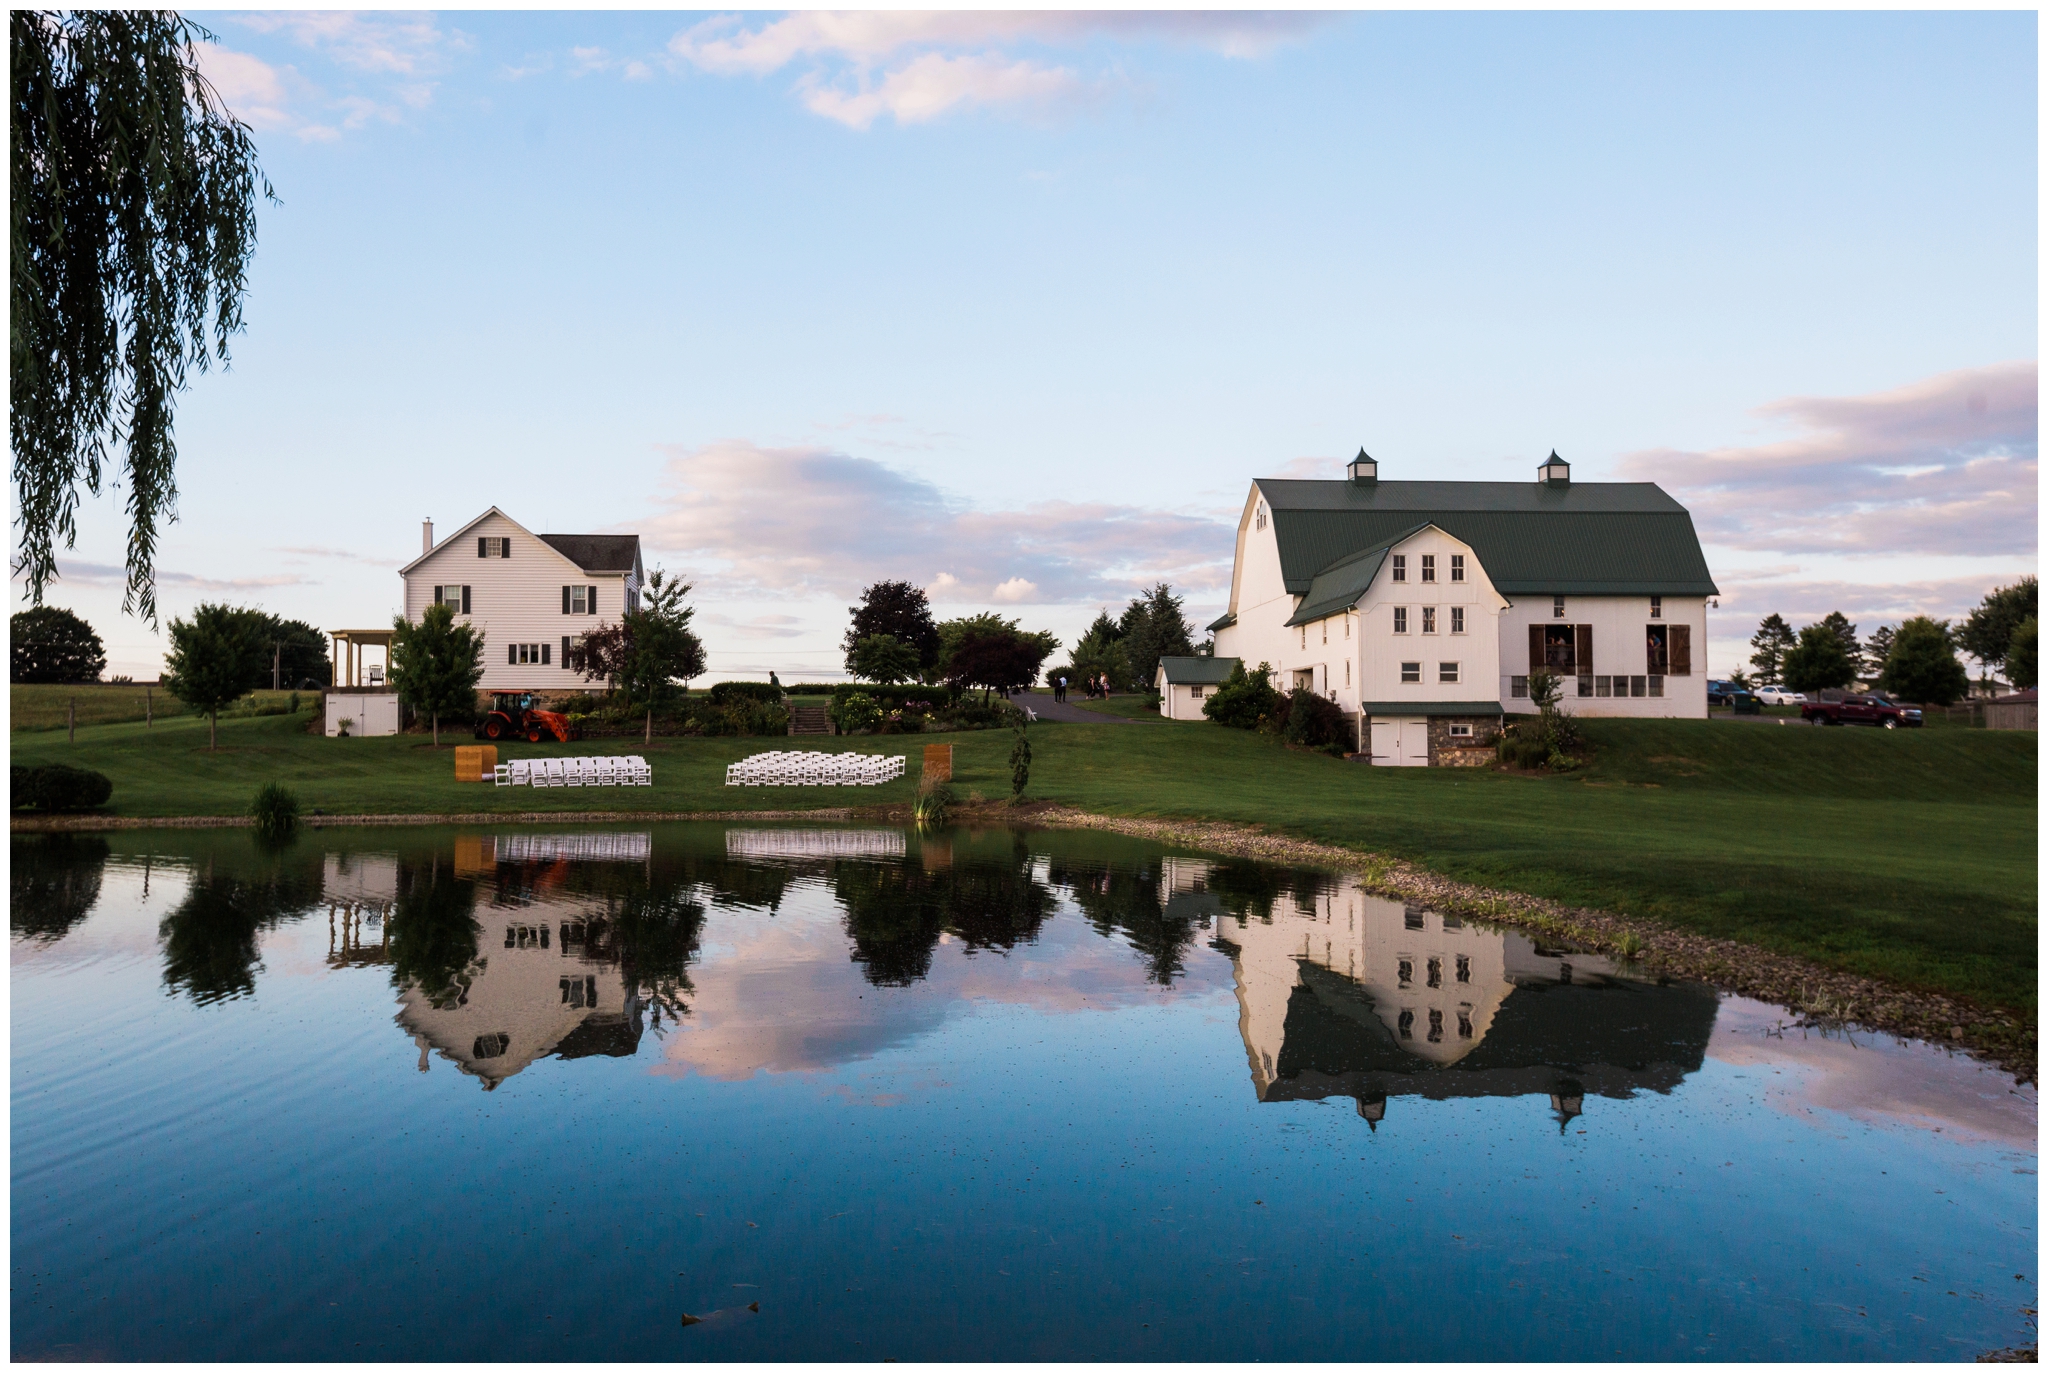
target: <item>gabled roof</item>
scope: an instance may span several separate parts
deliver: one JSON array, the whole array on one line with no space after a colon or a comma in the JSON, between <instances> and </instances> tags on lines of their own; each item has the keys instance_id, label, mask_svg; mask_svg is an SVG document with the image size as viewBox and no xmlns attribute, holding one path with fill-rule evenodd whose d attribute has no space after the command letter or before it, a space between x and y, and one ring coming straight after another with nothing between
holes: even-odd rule
<instances>
[{"instance_id":1,"label":"gabled roof","mask_svg":"<svg viewBox=\"0 0 2048 1373\"><path fill-rule=\"evenodd\" d=\"M637 565L639 542L638 535L601 535L544 534L536 536L588 572L600 573L632 572Z\"/></svg>"},{"instance_id":2,"label":"gabled roof","mask_svg":"<svg viewBox=\"0 0 2048 1373\"><path fill-rule=\"evenodd\" d=\"M1159 659L1159 667L1168 685L1212 685L1226 682L1241 660L1234 657L1182 656L1167 656Z\"/></svg>"},{"instance_id":3,"label":"gabled roof","mask_svg":"<svg viewBox=\"0 0 2048 1373\"><path fill-rule=\"evenodd\" d=\"M1532 482L1383 481L1367 484L1346 481L1260 478L1255 483L1269 509L1287 591L1312 598L1317 575L1353 555L1385 545L1421 523L1431 523L1471 546L1497 589L1505 595L1717 594L1688 511L1654 483L1574 483L1556 486Z\"/></svg>"},{"instance_id":4,"label":"gabled roof","mask_svg":"<svg viewBox=\"0 0 2048 1373\"><path fill-rule=\"evenodd\" d=\"M1353 605L1372 583L1391 548L1415 534L1433 526L1427 521L1414 525L1371 547L1339 559L1316 574L1299 608L1286 623L1286 627L1308 623L1342 611Z\"/></svg>"},{"instance_id":5,"label":"gabled roof","mask_svg":"<svg viewBox=\"0 0 2048 1373\"><path fill-rule=\"evenodd\" d=\"M1235 625L1237 621L1236 615L1232 612L1227 612L1206 627L1207 632L1213 633Z\"/></svg>"}]
</instances>

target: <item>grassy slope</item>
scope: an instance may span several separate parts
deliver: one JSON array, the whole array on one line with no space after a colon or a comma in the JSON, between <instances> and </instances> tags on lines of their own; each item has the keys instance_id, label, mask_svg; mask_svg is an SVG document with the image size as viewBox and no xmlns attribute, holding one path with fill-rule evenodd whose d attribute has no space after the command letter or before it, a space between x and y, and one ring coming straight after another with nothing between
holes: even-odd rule
<instances>
[{"instance_id":1,"label":"grassy slope","mask_svg":"<svg viewBox=\"0 0 2048 1373\"><path fill-rule=\"evenodd\" d=\"M2037 736L2013 732L1832 730L1686 721L1588 721L1597 762L1575 777L1526 777L1467 770L1376 769L1284 749L1268 739L1206 725L1155 721L1155 727L1048 725L1035 728L1031 795L1115 814L1223 819L1271 825L1310 837L1415 859L1455 877L1664 920L1697 931L1805 954L1839 966L2031 1011L2035 998ZM910 779L877 788L724 788L723 766L777 740L598 741L588 751L643 752L656 767L653 789L502 789L454 784L450 751L426 749L416 737L335 742L303 733L304 716L223 722L223 751L208 755L202 721L82 728L76 747L57 735L15 735L13 761L70 761L102 769L116 780L115 809L126 814L239 814L259 783L277 777L297 789L304 805L339 812L792 808L907 801ZM1008 731L954 735L959 787L995 797L1008 792ZM805 741L807 746L916 754L923 738ZM549 752L520 744L500 756Z\"/></svg>"}]
</instances>

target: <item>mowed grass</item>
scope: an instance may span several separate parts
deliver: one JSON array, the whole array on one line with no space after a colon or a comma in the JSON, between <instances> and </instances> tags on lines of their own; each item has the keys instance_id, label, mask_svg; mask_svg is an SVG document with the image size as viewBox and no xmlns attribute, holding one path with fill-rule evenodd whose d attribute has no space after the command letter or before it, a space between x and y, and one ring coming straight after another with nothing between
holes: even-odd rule
<instances>
[{"instance_id":1,"label":"mowed grass","mask_svg":"<svg viewBox=\"0 0 2048 1373\"><path fill-rule=\"evenodd\" d=\"M1983 730L1877 731L1706 721L1586 721L1595 762L1572 776L1518 776L1479 770L1378 769L1290 749L1252 733L1153 719L1150 726L1042 724L1034 727L1030 795L1109 814L1238 821L1416 861L1448 876L1663 921L1673 926L1808 956L1828 964L2031 1014L2036 1003L2037 735ZM127 815L243 814L259 784L277 779L297 790L303 806L333 813L505 813L531 811L795 809L908 802L925 743L955 744L957 789L993 800L1009 794L1009 731L867 738L625 740L504 748L501 758L567 752L641 752L655 766L653 788L528 790L454 783L451 739L437 752L418 736L331 741L305 732L304 715L223 721L220 753L208 753L203 720L90 727L69 747L61 734L15 734L14 762L66 761L101 769L116 781L112 810ZM876 788L727 788L724 766L759 750L792 746L910 754L907 778Z\"/></svg>"},{"instance_id":2,"label":"mowed grass","mask_svg":"<svg viewBox=\"0 0 2048 1373\"><path fill-rule=\"evenodd\" d=\"M84 684L10 684L10 717L12 730L66 730L68 709L74 709L78 726L166 719L190 713L184 703L160 686L88 683ZM221 712L224 719L285 710L295 694L302 703L317 699L318 692L255 691Z\"/></svg>"}]
</instances>

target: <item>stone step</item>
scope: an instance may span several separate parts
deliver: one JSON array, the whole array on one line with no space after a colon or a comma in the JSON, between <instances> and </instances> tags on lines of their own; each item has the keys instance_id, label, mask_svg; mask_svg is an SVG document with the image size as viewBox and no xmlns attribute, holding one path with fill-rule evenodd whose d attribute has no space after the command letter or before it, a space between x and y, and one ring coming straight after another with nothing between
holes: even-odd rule
<instances>
[{"instance_id":1,"label":"stone step","mask_svg":"<svg viewBox=\"0 0 2048 1373\"><path fill-rule=\"evenodd\" d=\"M792 707L790 714L790 735L813 734L829 735L833 732L827 708L823 707Z\"/></svg>"}]
</instances>

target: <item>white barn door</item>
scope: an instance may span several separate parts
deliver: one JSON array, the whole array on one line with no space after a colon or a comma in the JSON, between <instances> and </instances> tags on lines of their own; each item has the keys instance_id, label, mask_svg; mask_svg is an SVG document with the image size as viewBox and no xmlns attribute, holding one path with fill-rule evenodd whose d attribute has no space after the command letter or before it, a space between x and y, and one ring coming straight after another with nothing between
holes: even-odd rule
<instances>
[{"instance_id":1,"label":"white barn door","mask_svg":"<svg viewBox=\"0 0 2048 1373\"><path fill-rule=\"evenodd\" d=\"M1377 766L1428 766L1428 728L1426 718L1401 718L1391 719L1376 717L1371 722L1370 750L1372 763Z\"/></svg>"}]
</instances>

